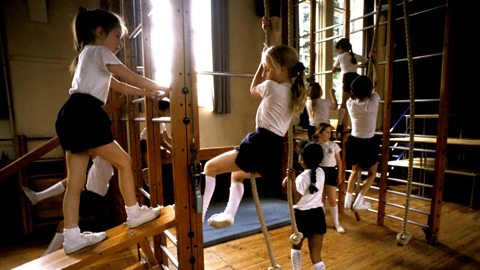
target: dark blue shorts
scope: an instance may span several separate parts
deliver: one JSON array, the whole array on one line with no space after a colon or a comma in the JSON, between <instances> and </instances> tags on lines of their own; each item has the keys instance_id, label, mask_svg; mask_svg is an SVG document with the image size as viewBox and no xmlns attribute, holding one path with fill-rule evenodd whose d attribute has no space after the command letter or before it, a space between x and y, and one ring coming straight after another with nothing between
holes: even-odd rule
<instances>
[{"instance_id":1,"label":"dark blue shorts","mask_svg":"<svg viewBox=\"0 0 480 270\"><path fill-rule=\"evenodd\" d=\"M294 212L296 220L298 231L302 233L306 239L314 234L322 234L322 235L326 233L326 226L325 215L322 207L311 209L305 210L301 210L295 209Z\"/></svg>"},{"instance_id":2,"label":"dark blue shorts","mask_svg":"<svg viewBox=\"0 0 480 270\"><path fill-rule=\"evenodd\" d=\"M346 162L348 166L354 165L358 165L364 170L368 169L379 162L380 141L377 137L367 138L368 139L357 138L353 136L349 136L346 145Z\"/></svg>"},{"instance_id":3,"label":"dark blue shorts","mask_svg":"<svg viewBox=\"0 0 480 270\"><path fill-rule=\"evenodd\" d=\"M257 128L256 131L250 133L245 137L237 148L238 154L235 161L236 165L245 172L250 173L257 173L264 177L274 180L282 181L283 169L284 144L285 138L274 133L266 129L261 128Z\"/></svg>"},{"instance_id":4,"label":"dark blue shorts","mask_svg":"<svg viewBox=\"0 0 480 270\"><path fill-rule=\"evenodd\" d=\"M325 174L325 185L334 186L336 187L338 184L338 171L337 167L321 167L323 170Z\"/></svg>"},{"instance_id":5,"label":"dark blue shorts","mask_svg":"<svg viewBox=\"0 0 480 270\"><path fill-rule=\"evenodd\" d=\"M64 151L69 151L72 153L78 153L113 142L114 138L111 129L112 122L109 116L103 109L103 102L92 96L87 94L77 93L72 94L59 111L55 125L57 135L59 138L61 146Z\"/></svg>"},{"instance_id":6,"label":"dark blue shorts","mask_svg":"<svg viewBox=\"0 0 480 270\"><path fill-rule=\"evenodd\" d=\"M343 83L343 91L349 93L351 92L351 85L354 79L358 77L359 75L358 73L354 72L347 72L349 73L345 73L344 72L342 81Z\"/></svg>"}]
</instances>

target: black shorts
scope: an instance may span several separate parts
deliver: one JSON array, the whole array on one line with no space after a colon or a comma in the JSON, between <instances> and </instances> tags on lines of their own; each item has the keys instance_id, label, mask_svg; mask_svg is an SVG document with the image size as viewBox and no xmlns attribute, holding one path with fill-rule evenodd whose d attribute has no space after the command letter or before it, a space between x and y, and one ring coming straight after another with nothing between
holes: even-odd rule
<instances>
[{"instance_id":1,"label":"black shorts","mask_svg":"<svg viewBox=\"0 0 480 270\"><path fill-rule=\"evenodd\" d=\"M276 135L276 134L268 130L261 128L257 128L256 131L249 133L242 141L236 149L238 152L235 162L237 166L245 172L250 173L257 173L264 177L274 180L282 181L283 162L284 150L284 137Z\"/></svg>"},{"instance_id":2,"label":"black shorts","mask_svg":"<svg viewBox=\"0 0 480 270\"><path fill-rule=\"evenodd\" d=\"M64 151L69 151L72 153L78 153L113 142L114 138L111 129L111 120L109 116L103 109L103 102L92 96L87 94L77 93L72 94L59 111L55 125L57 135L59 138L61 146Z\"/></svg>"},{"instance_id":3,"label":"black shorts","mask_svg":"<svg viewBox=\"0 0 480 270\"><path fill-rule=\"evenodd\" d=\"M354 72L343 73L343 81L342 79L343 85L343 91L349 93L351 92L351 85L354 79L358 77L359 75L358 73Z\"/></svg>"},{"instance_id":4,"label":"black shorts","mask_svg":"<svg viewBox=\"0 0 480 270\"><path fill-rule=\"evenodd\" d=\"M346 145L346 162L348 166L354 165L358 165L364 170L368 169L379 162L380 141L377 137L367 138L368 139L357 138L353 136L349 136Z\"/></svg>"},{"instance_id":5,"label":"black shorts","mask_svg":"<svg viewBox=\"0 0 480 270\"><path fill-rule=\"evenodd\" d=\"M322 207L311 209L305 210L301 210L295 209L294 212L297 225L298 231L302 233L305 238L312 236L314 234L322 234L322 235L326 233L326 226L325 215Z\"/></svg>"},{"instance_id":6,"label":"black shorts","mask_svg":"<svg viewBox=\"0 0 480 270\"><path fill-rule=\"evenodd\" d=\"M334 186L336 187L338 184L338 171L337 167L321 167L323 170L325 174L325 185Z\"/></svg>"}]
</instances>

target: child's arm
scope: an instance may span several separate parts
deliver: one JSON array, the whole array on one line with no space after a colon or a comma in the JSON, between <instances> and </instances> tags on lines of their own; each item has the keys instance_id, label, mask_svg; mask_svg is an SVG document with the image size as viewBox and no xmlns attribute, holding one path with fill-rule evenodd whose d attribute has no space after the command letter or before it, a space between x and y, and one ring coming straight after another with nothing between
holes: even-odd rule
<instances>
[{"instance_id":1,"label":"child's arm","mask_svg":"<svg viewBox=\"0 0 480 270\"><path fill-rule=\"evenodd\" d=\"M171 90L169 88L163 87L158 84L154 81L148 78L139 75L132 71L123 64L118 64L112 65L110 64L106 66L112 74L118 76L122 82L114 78L112 79L111 84L112 89L128 94L147 96L154 97L159 95L158 92L161 91L169 92ZM145 93L145 91L150 92L155 92L153 93Z\"/></svg>"},{"instance_id":2,"label":"child's arm","mask_svg":"<svg viewBox=\"0 0 480 270\"><path fill-rule=\"evenodd\" d=\"M264 64L260 63L254 76L251 86L250 91L253 96L261 97L261 96L260 92L255 87L264 81L263 74L263 65Z\"/></svg>"},{"instance_id":3,"label":"child's arm","mask_svg":"<svg viewBox=\"0 0 480 270\"><path fill-rule=\"evenodd\" d=\"M335 159L337 164L338 172L337 180L339 185L343 184L343 170L342 161L340 155L340 153L336 153L335 155Z\"/></svg>"},{"instance_id":4,"label":"child's arm","mask_svg":"<svg viewBox=\"0 0 480 270\"><path fill-rule=\"evenodd\" d=\"M332 101L334 105L335 109L334 110L338 109L338 102L335 94L335 90L333 87L331 90L331 95Z\"/></svg>"}]
</instances>

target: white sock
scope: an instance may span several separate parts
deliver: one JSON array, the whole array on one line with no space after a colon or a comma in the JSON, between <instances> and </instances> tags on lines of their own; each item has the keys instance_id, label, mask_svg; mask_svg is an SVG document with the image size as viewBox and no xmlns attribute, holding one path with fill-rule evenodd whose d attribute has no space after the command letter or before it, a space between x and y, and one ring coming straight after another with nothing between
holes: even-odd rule
<instances>
[{"instance_id":1,"label":"white sock","mask_svg":"<svg viewBox=\"0 0 480 270\"><path fill-rule=\"evenodd\" d=\"M49 245L45 251L42 256L44 256L49 254L53 252L62 248L62 246L64 239L63 233L56 232L54 236Z\"/></svg>"},{"instance_id":2,"label":"white sock","mask_svg":"<svg viewBox=\"0 0 480 270\"><path fill-rule=\"evenodd\" d=\"M346 109L342 108L340 108L338 114L338 122L337 126L340 125L344 124L343 123L344 118L346 113Z\"/></svg>"},{"instance_id":3,"label":"white sock","mask_svg":"<svg viewBox=\"0 0 480 270\"><path fill-rule=\"evenodd\" d=\"M228 200L227 205L224 211L224 213L231 215L229 216L235 217L237 211L243 196L244 192L244 187L243 182L231 182L229 199Z\"/></svg>"},{"instance_id":4,"label":"white sock","mask_svg":"<svg viewBox=\"0 0 480 270\"><path fill-rule=\"evenodd\" d=\"M336 227L341 224L339 224L338 211L338 206L336 205L332 207L329 207L329 210L332 216L333 222L335 227Z\"/></svg>"},{"instance_id":5,"label":"white sock","mask_svg":"<svg viewBox=\"0 0 480 270\"><path fill-rule=\"evenodd\" d=\"M345 208L350 208L352 204L352 195L353 197L352 193L348 192L346 192L345 199L344 204L345 202Z\"/></svg>"},{"instance_id":6,"label":"white sock","mask_svg":"<svg viewBox=\"0 0 480 270\"><path fill-rule=\"evenodd\" d=\"M292 269L295 270L301 270L302 266L302 257L301 250L293 249L291 249L291 255Z\"/></svg>"},{"instance_id":7,"label":"white sock","mask_svg":"<svg viewBox=\"0 0 480 270\"><path fill-rule=\"evenodd\" d=\"M203 197L203 208L202 219L202 223L204 222L205 216L207 211L213 194L215 189L216 183L216 178L211 176L205 176L205 189Z\"/></svg>"},{"instance_id":8,"label":"white sock","mask_svg":"<svg viewBox=\"0 0 480 270\"><path fill-rule=\"evenodd\" d=\"M137 203L131 206L126 206L125 204L126 214L127 212L127 217L133 218L137 217L140 213L140 208L138 202Z\"/></svg>"},{"instance_id":9,"label":"white sock","mask_svg":"<svg viewBox=\"0 0 480 270\"><path fill-rule=\"evenodd\" d=\"M324 264L323 261L321 261L313 265L314 269L315 270L324 270L326 269Z\"/></svg>"},{"instance_id":10,"label":"white sock","mask_svg":"<svg viewBox=\"0 0 480 270\"><path fill-rule=\"evenodd\" d=\"M80 235L80 229L77 225L77 227L71 228L70 229L64 228L63 232L64 240L65 241L69 240L70 241L75 241Z\"/></svg>"},{"instance_id":11,"label":"white sock","mask_svg":"<svg viewBox=\"0 0 480 270\"><path fill-rule=\"evenodd\" d=\"M65 192L65 188L62 183L62 181L60 181L46 189L42 191L38 192L35 193L38 200L39 201L43 200L47 198L55 196L61 194Z\"/></svg>"},{"instance_id":12,"label":"white sock","mask_svg":"<svg viewBox=\"0 0 480 270\"><path fill-rule=\"evenodd\" d=\"M358 205L363 204L364 199L364 195L363 195L359 193L357 196L356 201L355 199L354 205Z\"/></svg>"}]
</instances>

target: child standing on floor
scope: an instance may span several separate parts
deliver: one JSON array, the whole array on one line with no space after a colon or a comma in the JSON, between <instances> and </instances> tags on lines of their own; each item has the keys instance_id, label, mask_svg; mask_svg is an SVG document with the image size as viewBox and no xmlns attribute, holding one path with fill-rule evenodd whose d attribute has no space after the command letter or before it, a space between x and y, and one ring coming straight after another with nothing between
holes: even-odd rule
<instances>
[{"instance_id":1,"label":"child standing on floor","mask_svg":"<svg viewBox=\"0 0 480 270\"><path fill-rule=\"evenodd\" d=\"M115 55L122 47L122 39L127 31L121 18L117 15L109 11L98 9L88 10L81 7L73 22L74 44L78 54L72 64L71 69L74 73L71 87L69 91L70 97L59 111L55 125L57 134L65 154L67 169L67 187L65 192L63 205L64 223L64 251L68 254L99 242L106 238L105 232L94 233L88 232L81 232L78 226L80 195L85 185L87 165L90 156L99 156L109 162L118 170L120 191L124 200L127 214L127 223L129 227L133 228L153 219L159 215L160 207L155 208L144 206L140 207L137 201L131 164L131 158L114 139L111 129L111 119L102 107L106 102L110 88L126 94L147 96L153 98L161 96L161 90L170 91L150 79L140 76L126 67ZM129 82L129 84L121 82L111 75L116 75L120 80Z\"/></svg>"},{"instance_id":2,"label":"child standing on floor","mask_svg":"<svg viewBox=\"0 0 480 270\"><path fill-rule=\"evenodd\" d=\"M320 165L325 174L325 191L324 195L328 200L328 208L332 216L335 229L340 233L345 233L345 229L341 225L339 221L337 199L337 186L343 184L343 173L342 163L340 155L341 148L339 147L337 143L331 140L332 136L332 126L329 124L321 123L317 132L316 135L318 142L323 148L323 159Z\"/></svg>"},{"instance_id":3,"label":"child standing on floor","mask_svg":"<svg viewBox=\"0 0 480 270\"><path fill-rule=\"evenodd\" d=\"M378 109L380 98L378 94L373 91L373 86L371 80L366 76L358 76L352 83L352 96L347 102L347 107L352 123L352 131L346 143L346 160L347 164L352 166L352 171L349 178L345 200L345 208L348 209L352 207L354 211L370 208L370 203L364 201L364 197L368 192L376 176L380 141L374 137L376 125ZM363 184L363 186L352 206L352 195L357 177L361 173L362 169L368 170L368 175Z\"/></svg>"},{"instance_id":4,"label":"child standing on floor","mask_svg":"<svg viewBox=\"0 0 480 270\"><path fill-rule=\"evenodd\" d=\"M335 91L332 87L331 92L331 96L332 100L326 99L322 99L323 91L319 83L315 82L310 85L309 89L309 93L306 104L306 107L309 119L309 125L307 129L308 136L309 140L313 140L315 133L318 128L319 124L323 123L330 124L329 115L329 110L337 110L338 106L337 100L335 96Z\"/></svg>"},{"instance_id":5,"label":"child standing on floor","mask_svg":"<svg viewBox=\"0 0 480 270\"><path fill-rule=\"evenodd\" d=\"M342 101L338 116L337 133L342 133L344 128L344 119L346 112L346 102L350 96L351 89L350 87L352 82L355 78L359 76L357 70L360 66L364 66L368 63L368 58L354 53L349 39L343 38L337 42L335 47L338 53L332 68L332 73L334 72L341 71L342 75L342 82L343 86Z\"/></svg>"},{"instance_id":6,"label":"child standing on floor","mask_svg":"<svg viewBox=\"0 0 480 270\"><path fill-rule=\"evenodd\" d=\"M291 47L283 45L279 45L268 48L263 52L261 62L253 79L250 90L251 94L262 99L256 114L256 130L250 133L245 137L237 148L213 158L206 163L204 170L206 177L206 183L203 201L203 218L204 220L215 186L215 177L219 174L231 172L230 196L224 212L213 215L209 220L209 225L215 228L220 228L231 226L234 222L234 218L238 208L244 192L243 179L249 178L252 172L256 178L260 176L278 180L280 185L282 177L282 162L284 151L284 145L285 135L294 116L300 114L304 108L306 97L304 66L299 60L297 51Z\"/></svg>"},{"instance_id":7,"label":"child standing on floor","mask_svg":"<svg viewBox=\"0 0 480 270\"><path fill-rule=\"evenodd\" d=\"M319 144L312 142L301 142L300 163L304 170L295 180L295 189L301 198L293 207L298 230L303 234L303 239L297 244L292 244L291 254L292 270L298 270L302 269L302 255L301 251L303 240L307 237L310 256L311 261L315 270L325 270L325 266L321 256L323 241L323 237L326 232L326 225L322 194L324 189L325 175L323 169L319 166L322 163L324 150ZM288 170L290 177L292 177L293 170ZM283 182L284 187L288 179L286 178Z\"/></svg>"}]
</instances>

